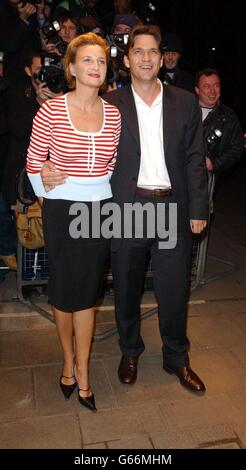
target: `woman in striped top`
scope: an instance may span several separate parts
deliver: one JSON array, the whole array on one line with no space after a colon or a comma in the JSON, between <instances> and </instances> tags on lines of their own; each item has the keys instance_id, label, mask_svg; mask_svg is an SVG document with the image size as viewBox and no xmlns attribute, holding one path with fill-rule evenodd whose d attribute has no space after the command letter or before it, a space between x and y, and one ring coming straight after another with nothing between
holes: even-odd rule
<instances>
[{"instance_id":1,"label":"woman in striped top","mask_svg":"<svg viewBox=\"0 0 246 470\"><path fill-rule=\"evenodd\" d=\"M105 265L109 251L109 241L100 234L92 234L92 217L95 205L99 206L101 214L102 205L109 202L112 196L110 184L110 178L116 160L121 123L119 111L98 96L99 89L105 79L109 56L108 47L103 39L91 32L75 38L69 45L64 60L64 70L71 91L63 96L45 102L38 112L34 120L27 161L27 171L37 197L43 197L43 211L44 233L49 262L49 276L48 295L55 317L58 334L62 348L64 358L62 374L60 378L60 386L65 398L69 398L78 384L78 402L92 410L96 410L94 395L90 387L89 376L89 361L94 325L94 308L97 298L101 292ZM43 186L40 174L43 163L48 157L58 170L66 171L66 179L64 184L55 187ZM79 212L80 216L75 219L71 215ZM80 236L89 230L86 239ZM72 226L77 227L77 231L71 230ZM84 214L90 214L88 219ZM80 233L79 227L83 229Z\"/></svg>"}]
</instances>

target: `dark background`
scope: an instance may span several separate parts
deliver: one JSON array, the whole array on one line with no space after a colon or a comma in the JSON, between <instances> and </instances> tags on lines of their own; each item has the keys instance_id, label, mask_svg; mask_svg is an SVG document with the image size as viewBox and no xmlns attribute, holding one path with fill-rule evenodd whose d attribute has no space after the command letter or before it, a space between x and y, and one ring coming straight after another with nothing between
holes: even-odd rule
<instances>
[{"instance_id":1,"label":"dark background","mask_svg":"<svg viewBox=\"0 0 246 470\"><path fill-rule=\"evenodd\" d=\"M159 10L158 21L163 33L171 31L179 35L182 41L184 50L180 65L194 73L200 69L209 66L216 67L221 75L222 85L222 96L223 102L234 109L238 114L245 130L246 130L246 70L245 66L246 60L246 2L235 0L228 1L214 0L153 0L152 2ZM150 2L136 0L134 5L138 8ZM213 46L216 50L212 51Z\"/></svg>"},{"instance_id":2,"label":"dark background","mask_svg":"<svg viewBox=\"0 0 246 470\"><path fill-rule=\"evenodd\" d=\"M168 31L178 34L183 44L183 53L179 65L195 74L198 70L209 66L217 68L221 76L222 86L222 99L225 104L231 107L237 112L244 130L246 133L246 10L246 0L150 0L132 0L132 5L143 21L146 17L146 13L152 13L147 4L152 3L156 8L155 21L161 28L163 34ZM101 18L108 11L113 9L113 0L98 0L97 10ZM62 0L53 0L54 3L58 3ZM212 47L217 48L213 52Z\"/></svg>"}]
</instances>

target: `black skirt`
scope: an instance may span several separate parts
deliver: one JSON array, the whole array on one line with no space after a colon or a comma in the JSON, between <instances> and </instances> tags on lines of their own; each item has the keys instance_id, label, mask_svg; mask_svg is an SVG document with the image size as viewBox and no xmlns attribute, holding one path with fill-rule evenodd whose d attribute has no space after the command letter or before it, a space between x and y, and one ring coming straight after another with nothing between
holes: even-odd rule
<instances>
[{"instance_id":1,"label":"black skirt","mask_svg":"<svg viewBox=\"0 0 246 470\"><path fill-rule=\"evenodd\" d=\"M105 267L109 257L110 240L103 238L100 233L92 233L92 206L95 202L76 203L73 201L44 199L43 210L43 222L45 243L48 255L49 274L48 289L48 297L49 303L58 309L66 312L72 312L93 307L102 292L103 282ZM89 218L83 216L76 220L76 215L68 215L72 204L84 204L88 209L87 214ZM109 199L95 203L101 208L103 204L110 201ZM84 237L78 236L82 227L84 230ZM99 224L100 226L106 216L100 216ZM88 219L89 221L89 236L85 235L88 230ZM77 223L78 219L82 223Z\"/></svg>"}]
</instances>

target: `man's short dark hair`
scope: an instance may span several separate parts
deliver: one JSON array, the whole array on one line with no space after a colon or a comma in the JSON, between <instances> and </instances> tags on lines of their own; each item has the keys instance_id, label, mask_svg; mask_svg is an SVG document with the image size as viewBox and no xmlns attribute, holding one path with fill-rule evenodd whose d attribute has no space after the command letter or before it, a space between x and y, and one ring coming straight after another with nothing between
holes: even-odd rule
<instances>
[{"instance_id":1,"label":"man's short dark hair","mask_svg":"<svg viewBox=\"0 0 246 470\"><path fill-rule=\"evenodd\" d=\"M132 28L131 32L130 32L127 46L125 54L128 55L130 48L131 50L134 46L135 38L140 35L149 35L154 37L158 45L159 50L162 55L162 38L160 28L156 25L136 25L136 26Z\"/></svg>"},{"instance_id":2,"label":"man's short dark hair","mask_svg":"<svg viewBox=\"0 0 246 470\"><path fill-rule=\"evenodd\" d=\"M42 51L38 50L30 49L29 48L26 52L22 62L23 62L23 67L27 67L31 68L33 61L34 58L37 57L42 57Z\"/></svg>"},{"instance_id":3,"label":"man's short dark hair","mask_svg":"<svg viewBox=\"0 0 246 470\"><path fill-rule=\"evenodd\" d=\"M220 79L220 76L218 70L214 68L211 68L207 67L197 72L195 78L195 85L198 86L199 86L199 81L201 76L204 75L208 77L208 76L215 75Z\"/></svg>"}]
</instances>

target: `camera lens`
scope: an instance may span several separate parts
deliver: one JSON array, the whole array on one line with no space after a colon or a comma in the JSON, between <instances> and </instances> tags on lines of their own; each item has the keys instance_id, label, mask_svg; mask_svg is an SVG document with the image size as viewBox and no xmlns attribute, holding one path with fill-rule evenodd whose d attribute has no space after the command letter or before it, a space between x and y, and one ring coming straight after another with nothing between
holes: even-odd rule
<instances>
[{"instance_id":1,"label":"camera lens","mask_svg":"<svg viewBox=\"0 0 246 470\"><path fill-rule=\"evenodd\" d=\"M222 133L220 129L215 129L214 134L215 132L216 137L221 137L222 135Z\"/></svg>"},{"instance_id":2,"label":"camera lens","mask_svg":"<svg viewBox=\"0 0 246 470\"><path fill-rule=\"evenodd\" d=\"M60 53L64 56L66 52L68 44L65 42L61 41L61 42L57 44L57 48Z\"/></svg>"},{"instance_id":3,"label":"camera lens","mask_svg":"<svg viewBox=\"0 0 246 470\"><path fill-rule=\"evenodd\" d=\"M57 33L60 29L60 26L58 21L54 20L56 21L53 21L53 24L54 28L56 31Z\"/></svg>"},{"instance_id":4,"label":"camera lens","mask_svg":"<svg viewBox=\"0 0 246 470\"><path fill-rule=\"evenodd\" d=\"M116 58L117 56L117 47L115 46L111 46L110 52L111 56L111 57Z\"/></svg>"}]
</instances>

